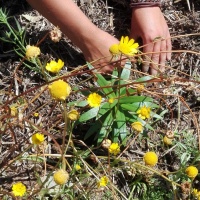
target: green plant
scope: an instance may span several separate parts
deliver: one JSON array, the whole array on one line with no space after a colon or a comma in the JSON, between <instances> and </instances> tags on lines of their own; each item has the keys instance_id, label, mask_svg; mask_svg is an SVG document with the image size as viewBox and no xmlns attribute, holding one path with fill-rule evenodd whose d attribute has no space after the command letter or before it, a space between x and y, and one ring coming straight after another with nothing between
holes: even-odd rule
<instances>
[{"instance_id":1,"label":"green plant","mask_svg":"<svg viewBox=\"0 0 200 200\"><path fill-rule=\"evenodd\" d=\"M11 17L8 16L8 14L7 10L2 10L4 9L0 8L0 24L3 24L6 28L8 30L5 30L4 34L5 35L0 37L0 40L6 43L11 43L13 46L14 51L21 57L24 57L26 48L25 49L26 44L25 39L26 34L25 29L22 28L19 23L15 17L13 17L14 20L16 25L16 29L10 25L9 20Z\"/></svg>"},{"instance_id":2,"label":"green plant","mask_svg":"<svg viewBox=\"0 0 200 200\"><path fill-rule=\"evenodd\" d=\"M90 92L95 92L102 96L103 100L100 107L91 108L82 114L76 124L83 123L92 119L95 121L91 121L91 126L85 135L85 139L87 139L91 136L95 134L94 140L97 140L98 145L102 140L108 137L112 139L113 142L120 140L125 144L128 135L131 135L127 125L137 121L141 122L147 129L153 130L149 122L145 121L138 116L137 112L141 106L145 106L151 109L160 107L155 103L153 98L137 94L137 86L133 86L142 83L151 78L148 76L137 79L134 83L130 82L131 67L131 63L127 62L121 72L116 69L114 70L110 80L106 80L101 74L94 74L97 78L97 83L99 87L91 89ZM71 102L67 105L72 106L83 107L87 107L87 99L82 101ZM151 111L151 115L156 118L161 119L161 117ZM88 96L88 93L83 92L84 96ZM89 64L88 64L89 68L94 68Z\"/></svg>"}]
</instances>

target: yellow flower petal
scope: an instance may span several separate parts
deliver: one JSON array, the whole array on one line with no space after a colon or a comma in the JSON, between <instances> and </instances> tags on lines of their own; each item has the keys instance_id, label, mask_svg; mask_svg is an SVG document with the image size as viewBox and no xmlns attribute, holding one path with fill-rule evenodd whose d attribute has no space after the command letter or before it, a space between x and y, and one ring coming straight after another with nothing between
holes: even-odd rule
<instances>
[{"instance_id":1,"label":"yellow flower petal","mask_svg":"<svg viewBox=\"0 0 200 200\"><path fill-rule=\"evenodd\" d=\"M114 55L116 55L120 54L119 47L119 45L117 44L113 44L109 49L110 53Z\"/></svg>"}]
</instances>

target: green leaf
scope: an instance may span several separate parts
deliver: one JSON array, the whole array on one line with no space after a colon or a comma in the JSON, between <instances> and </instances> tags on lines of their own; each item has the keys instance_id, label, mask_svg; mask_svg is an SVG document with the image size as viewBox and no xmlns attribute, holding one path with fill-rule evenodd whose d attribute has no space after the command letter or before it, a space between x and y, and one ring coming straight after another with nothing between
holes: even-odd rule
<instances>
[{"instance_id":1,"label":"green leaf","mask_svg":"<svg viewBox=\"0 0 200 200\"><path fill-rule=\"evenodd\" d=\"M131 104L121 104L120 106L125 110L133 112L136 112L139 108L140 106L135 105Z\"/></svg>"},{"instance_id":2,"label":"green leaf","mask_svg":"<svg viewBox=\"0 0 200 200\"><path fill-rule=\"evenodd\" d=\"M98 132L99 132L99 128L100 129L102 124L101 124L99 120L98 120L93 124L92 125L87 132L84 137L84 140L88 139L89 137Z\"/></svg>"},{"instance_id":3,"label":"green leaf","mask_svg":"<svg viewBox=\"0 0 200 200\"><path fill-rule=\"evenodd\" d=\"M154 100L152 98L143 96L125 96L127 97L122 97L119 99L119 103L122 104L132 103L137 102L141 102L139 103L144 102L151 102Z\"/></svg>"},{"instance_id":4,"label":"green leaf","mask_svg":"<svg viewBox=\"0 0 200 200\"><path fill-rule=\"evenodd\" d=\"M117 100L113 100L115 101L111 104L108 102L105 103L101 106L97 116L97 119L101 117L103 115L109 111L111 111L112 108L117 104Z\"/></svg>"},{"instance_id":5,"label":"green leaf","mask_svg":"<svg viewBox=\"0 0 200 200\"><path fill-rule=\"evenodd\" d=\"M159 115L154 112L151 111L151 115L152 117L160 120L164 118L163 117Z\"/></svg>"},{"instance_id":6,"label":"green leaf","mask_svg":"<svg viewBox=\"0 0 200 200\"><path fill-rule=\"evenodd\" d=\"M155 77L151 76L144 76L136 80L138 82L143 82L155 79Z\"/></svg>"},{"instance_id":7,"label":"green leaf","mask_svg":"<svg viewBox=\"0 0 200 200\"><path fill-rule=\"evenodd\" d=\"M126 84L130 77L130 73L132 65L131 62L126 62L126 63L121 73L120 82L120 86L122 84Z\"/></svg>"},{"instance_id":8,"label":"green leaf","mask_svg":"<svg viewBox=\"0 0 200 200\"><path fill-rule=\"evenodd\" d=\"M99 107L94 107L96 108L93 108L82 114L79 119L78 122L84 122L96 117L97 114L99 110Z\"/></svg>"},{"instance_id":9,"label":"green leaf","mask_svg":"<svg viewBox=\"0 0 200 200\"><path fill-rule=\"evenodd\" d=\"M119 135L123 141L124 139L127 135L126 120L124 113L121 107L119 107L116 113L116 120L114 124L113 122L113 142L117 142L119 138Z\"/></svg>"},{"instance_id":10,"label":"green leaf","mask_svg":"<svg viewBox=\"0 0 200 200\"><path fill-rule=\"evenodd\" d=\"M132 123L136 121L137 121L138 116L137 116L136 112L135 114L131 113L129 113L126 109L124 112L126 118L126 122Z\"/></svg>"},{"instance_id":11,"label":"green leaf","mask_svg":"<svg viewBox=\"0 0 200 200\"><path fill-rule=\"evenodd\" d=\"M101 143L104 138L105 140L105 138L111 131L111 127L113 123L114 119L113 118L113 114L114 113L110 112L109 113L102 116L99 120L102 124L102 126L98 134L95 138L95 139L99 139L97 141L99 145Z\"/></svg>"},{"instance_id":12,"label":"green leaf","mask_svg":"<svg viewBox=\"0 0 200 200\"><path fill-rule=\"evenodd\" d=\"M81 100L78 101L70 102L66 105L71 106L84 107L89 104L88 103L86 100L80 101Z\"/></svg>"}]
</instances>

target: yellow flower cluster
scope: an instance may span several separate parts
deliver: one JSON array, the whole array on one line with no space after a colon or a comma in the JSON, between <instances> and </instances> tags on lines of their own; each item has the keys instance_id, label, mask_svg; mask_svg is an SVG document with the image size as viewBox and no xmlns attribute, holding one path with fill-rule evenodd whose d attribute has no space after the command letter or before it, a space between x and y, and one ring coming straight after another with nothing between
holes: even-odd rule
<instances>
[{"instance_id":1,"label":"yellow flower cluster","mask_svg":"<svg viewBox=\"0 0 200 200\"><path fill-rule=\"evenodd\" d=\"M41 51L40 53L40 48L35 46L31 46L29 44L26 48L26 58L29 59L35 58L40 55Z\"/></svg>"},{"instance_id":2,"label":"yellow flower cluster","mask_svg":"<svg viewBox=\"0 0 200 200\"><path fill-rule=\"evenodd\" d=\"M120 40L119 44L113 44L109 49L110 52L115 56L115 55L119 55L121 53L128 56L133 56L138 52L137 47L138 49L139 45L138 43L133 43L135 42L134 39L129 39L129 38L127 35L126 37L122 36Z\"/></svg>"},{"instance_id":3,"label":"yellow flower cluster","mask_svg":"<svg viewBox=\"0 0 200 200\"><path fill-rule=\"evenodd\" d=\"M104 176L100 178L100 182L99 180L97 184L98 186L99 187L104 187L108 184L109 180L108 177Z\"/></svg>"},{"instance_id":4,"label":"yellow flower cluster","mask_svg":"<svg viewBox=\"0 0 200 200\"><path fill-rule=\"evenodd\" d=\"M64 65L64 62L60 59L59 58L58 62L57 62L53 60L49 63L47 63L46 68L46 70L52 73L57 73L61 70Z\"/></svg>"},{"instance_id":5,"label":"yellow flower cluster","mask_svg":"<svg viewBox=\"0 0 200 200\"><path fill-rule=\"evenodd\" d=\"M172 145L172 140L174 139L169 138L166 136L164 136L163 141L166 146L168 146Z\"/></svg>"},{"instance_id":6,"label":"yellow flower cluster","mask_svg":"<svg viewBox=\"0 0 200 200\"><path fill-rule=\"evenodd\" d=\"M198 190L194 188L192 192L193 196L196 198L198 199L196 200L200 200L200 189L198 192Z\"/></svg>"},{"instance_id":7,"label":"yellow flower cluster","mask_svg":"<svg viewBox=\"0 0 200 200\"><path fill-rule=\"evenodd\" d=\"M114 102L114 98L110 98L109 100L108 98L108 102L111 104Z\"/></svg>"},{"instance_id":8,"label":"yellow flower cluster","mask_svg":"<svg viewBox=\"0 0 200 200\"><path fill-rule=\"evenodd\" d=\"M145 153L143 158L146 165L150 166L151 167L155 166L156 165L158 161L158 157L155 152L148 152L146 153Z\"/></svg>"},{"instance_id":9,"label":"yellow flower cluster","mask_svg":"<svg viewBox=\"0 0 200 200\"><path fill-rule=\"evenodd\" d=\"M78 164L75 165L75 170L77 171L81 170L81 166Z\"/></svg>"},{"instance_id":10,"label":"yellow flower cluster","mask_svg":"<svg viewBox=\"0 0 200 200\"><path fill-rule=\"evenodd\" d=\"M189 178L190 178L194 179L198 174L198 169L194 166L190 166L186 168L185 172Z\"/></svg>"},{"instance_id":11,"label":"yellow flower cluster","mask_svg":"<svg viewBox=\"0 0 200 200\"><path fill-rule=\"evenodd\" d=\"M23 183L19 182L18 182L12 185L12 193L15 194L13 195L17 197L20 196L20 197L24 196L25 192L26 194L26 187Z\"/></svg>"},{"instance_id":12,"label":"yellow flower cluster","mask_svg":"<svg viewBox=\"0 0 200 200\"><path fill-rule=\"evenodd\" d=\"M142 106L137 112L138 116L142 119L146 119L150 118L151 107L150 109L150 107Z\"/></svg>"},{"instance_id":13,"label":"yellow flower cluster","mask_svg":"<svg viewBox=\"0 0 200 200\"><path fill-rule=\"evenodd\" d=\"M73 121L76 121L79 117L80 115L78 111L74 109L70 111L67 113L67 118Z\"/></svg>"},{"instance_id":14,"label":"yellow flower cluster","mask_svg":"<svg viewBox=\"0 0 200 200\"><path fill-rule=\"evenodd\" d=\"M118 143L112 143L109 147L108 149L109 153L115 155L119 154L120 150L120 147Z\"/></svg>"},{"instance_id":15,"label":"yellow flower cluster","mask_svg":"<svg viewBox=\"0 0 200 200\"><path fill-rule=\"evenodd\" d=\"M45 139L43 134L37 133L31 136L33 137L30 139L32 139L32 143L36 145L37 145L41 144L44 140Z\"/></svg>"},{"instance_id":16,"label":"yellow flower cluster","mask_svg":"<svg viewBox=\"0 0 200 200\"><path fill-rule=\"evenodd\" d=\"M138 122L133 122L131 125L132 129L136 131L138 133L142 132L143 131L143 127L141 122L137 121Z\"/></svg>"},{"instance_id":17,"label":"yellow flower cluster","mask_svg":"<svg viewBox=\"0 0 200 200\"><path fill-rule=\"evenodd\" d=\"M102 99L102 98L99 94L95 93L92 93L88 96L87 101L90 107L99 107L101 103Z\"/></svg>"},{"instance_id":18,"label":"yellow flower cluster","mask_svg":"<svg viewBox=\"0 0 200 200\"><path fill-rule=\"evenodd\" d=\"M62 80L57 80L59 81L54 81L50 86L49 84L49 89L52 97L58 100L65 100L69 95L71 91L71 86L70 88L69 84Z\"/></svg>"},{"instance_id":19,"label":"yellow flower cluster","mask_svg":"<svg viewBox=\"0 0 200 200\"><path fill-rule=\"evenodd\" d=\"M60 169L56 171L53 176L54 180L56 184L61 185L65 184L69 179L69 175L68 172L62 169Z\"/></svg>"}]
</instances>

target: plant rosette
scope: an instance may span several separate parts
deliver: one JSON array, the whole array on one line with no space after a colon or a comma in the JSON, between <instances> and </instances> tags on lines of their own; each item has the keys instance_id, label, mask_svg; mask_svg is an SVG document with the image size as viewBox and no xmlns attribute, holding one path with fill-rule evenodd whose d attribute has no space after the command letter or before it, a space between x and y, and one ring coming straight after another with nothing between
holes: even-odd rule
<instances>
[{"instance_id":1,"label":"plant rosette","mask_svg":"<svg viewBox=\"0 0 200 200\"><path fill-rule=\"evenodd\" d=\"M137 111L144 106L151 109L148 109L149 119L152 115L157 119L163 119L160 115L152 112L152 109L160 107L154 103L154 99L150 97L145 96L137 95L137 88L127 87L131 83L130 80L131 62L127 62L123 68L123 69L120 73L116 68L113 72L111 80L107 80L100 74L94 74L97 78L97 83L102 90L97 89L94 93L95 88L92 88L93 94L95 93L94 98L99 101L95 108L88 105L91 104L91 97L90 102L87 102L88 96L92 95L90 93L86 95L86 100L82 101L71 102L67 105L72 106L90 108L81 114L79 119L77 120L76 125L80 123L86 122L92 119L94 119L90 127L86 133L84 139L88 139L89 137L94 136L94 140L96 140L99 145L105 138L109 136L113 142L117 142L121 139L122 144L126 144L126 140L128 135L130 134L127 125L137 121L139 121L145 128L153 130L149 123L147 123L144 119L140 118ZM133 82L136 82L134 83L143 82L150 79L149 75L148 77L143 77ZM91 69L94 67L88 63L88 67ZM99 100L101 99L101 103Z\"/></svg>"}]
</instances>

